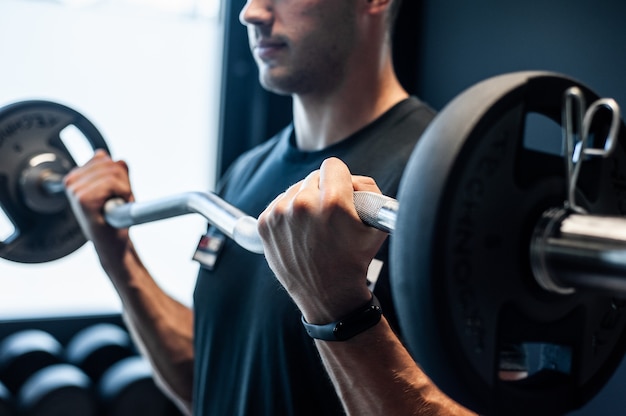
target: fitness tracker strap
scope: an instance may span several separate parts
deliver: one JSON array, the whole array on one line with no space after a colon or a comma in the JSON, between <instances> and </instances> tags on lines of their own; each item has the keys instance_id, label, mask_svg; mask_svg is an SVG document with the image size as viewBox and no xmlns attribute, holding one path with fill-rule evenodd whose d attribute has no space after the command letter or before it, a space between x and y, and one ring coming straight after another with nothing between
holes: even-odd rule
<instances>
[{"instance_id":1,"label":"fitness tracker strap","mask_svg":"<svg viewBox=\"0 0 626 416\"><path fill-rule=\"evenodd\" d=\"M345 341L366 330L377 324L380 320L382 315L382 311L379 303L376 297L372 294L372 298L364 305L337 321L326 324L318 325L307 323L303 315L301 320L309 336L313 338L328 341Z\"/></svg>"}]
</instances>

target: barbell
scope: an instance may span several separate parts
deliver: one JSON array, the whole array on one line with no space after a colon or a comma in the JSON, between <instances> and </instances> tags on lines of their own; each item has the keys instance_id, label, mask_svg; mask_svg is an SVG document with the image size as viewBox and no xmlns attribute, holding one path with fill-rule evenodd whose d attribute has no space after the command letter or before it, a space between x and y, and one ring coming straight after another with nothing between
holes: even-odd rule
<instances>
[{"instance_id":1,"label":"barbell","mask_svg":"<svg viewBox=\"0 0 626 416\"><path fill-rule=\"evenodd\" d=\"M582 83L561 74L531 71L507 74L491 78L468 88L445 107L426 130L412 154L400 184L398 200L375 194L355 192L355 206L363 222L391 233L391 287L405 341L414 358L444 392L468 407L485 414L560 413L583 406L603 387L621 361L626 347L626 218L626 157L623 125L617 102L599 97ZM69 254L86 242L66 200L61 177L77 164L65 137L77 134L90 149L107 147L97 129L79 113L60 104L43 101L27 101L0 108L0 207L14 228L0 245L0 257L26 263L49 261ZM104 209L107 222L118 228L196 212L246 249L261 254L263 250L254 219L211 193L192 192L146 202L109 201Z\"/></svg>"}]
</instances>

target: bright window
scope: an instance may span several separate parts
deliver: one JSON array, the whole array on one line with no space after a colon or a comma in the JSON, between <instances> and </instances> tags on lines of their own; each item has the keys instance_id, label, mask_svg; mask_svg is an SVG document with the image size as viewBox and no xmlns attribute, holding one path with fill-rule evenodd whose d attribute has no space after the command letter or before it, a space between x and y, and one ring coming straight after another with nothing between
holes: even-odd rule
<instances>
[{"instance_id":1,"label":"bright window","mask_svg":"<svg viewBox=\"0 0 626 416\"><path fill-rule=\"evenodd\" d=\"M3 0L0 5L0 106L28 99L42 99L62 103L78 111L92 121L104 136L114 157L128 161L137 200L146 200L187 191L210 190L215 182L215 171L222 28L219 16L219 0ZM113 287L100 268L93 248L88 244L72 254L57 261L33 265L17 264L0 258L0 319L117 312L121 306ZM199 238L206 227L204 219L191 215L134 227L130 230L142 258L164 289L183 302L190 304L198 266L191 259ZM11 234L10 226L5 218L0 218L0 233Z\"/></svg>"}]
</instances>

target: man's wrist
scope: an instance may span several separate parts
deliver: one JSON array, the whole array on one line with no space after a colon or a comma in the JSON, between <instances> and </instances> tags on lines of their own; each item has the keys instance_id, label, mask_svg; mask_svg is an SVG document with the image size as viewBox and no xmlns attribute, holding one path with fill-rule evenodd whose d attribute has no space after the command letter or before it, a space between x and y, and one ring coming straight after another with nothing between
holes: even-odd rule
<instances>
[{"instance_id":1,"label":"man's wrist","mask_svg":"<svg viewBox=\"0 0 626 416\"><path fill-rule=\"evenodd\" d=\"M379 303L373 293L371 299L365 304L359 307L339 320L325 324L318 325L308 323L303 315L301 320L308 334L313 338L328 341L345 341L366 330L372 327L378 323L382 316L382 311Z\"/></svg>"}]
</instances>

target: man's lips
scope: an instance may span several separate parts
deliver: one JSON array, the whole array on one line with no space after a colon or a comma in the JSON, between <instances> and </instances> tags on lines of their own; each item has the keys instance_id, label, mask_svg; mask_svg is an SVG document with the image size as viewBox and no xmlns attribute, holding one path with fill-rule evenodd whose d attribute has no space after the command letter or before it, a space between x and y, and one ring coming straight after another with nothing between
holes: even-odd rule
<instances>
[{"instance_id":1,"label":"man's lips","mask_svg":"<svg viewBox=\"0 0 626 416\"><path fill-rule=\"evenodd\" d=\"M260 59L265 60L273 58L279 53L287 47L286 43L281 41L273 40L261 40L256 43L255 50L257 55Z\"/></svg>"}]
</instances>

